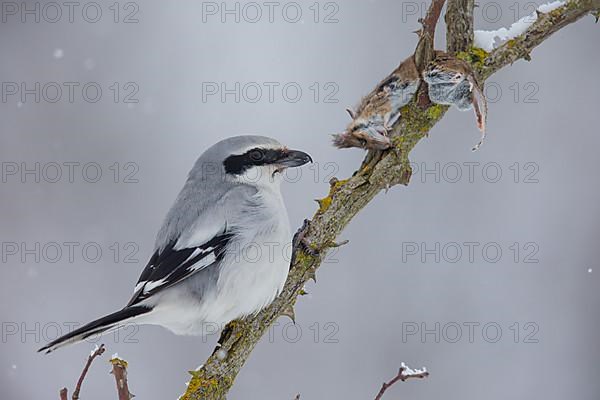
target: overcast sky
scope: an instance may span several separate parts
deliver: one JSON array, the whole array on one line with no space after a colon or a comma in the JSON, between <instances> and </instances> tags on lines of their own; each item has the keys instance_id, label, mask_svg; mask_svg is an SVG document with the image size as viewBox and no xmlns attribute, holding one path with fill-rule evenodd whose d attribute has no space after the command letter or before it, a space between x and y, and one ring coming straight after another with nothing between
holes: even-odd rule
<instances>
[{"instance_id":1,"label":"overcast sky","mask_svg":"<svg viewBox=\"0 0 600 400\"><path fill-rule=\"evenodd\" d=\"M2 399L56 399L61 386L73 387L93 343L74 345L47 356L35 352L46 340L123 306L152 251L154 236L194 161L209 145L229 136L250 133L267 135L311 154L316 163L290 175L282 188L294 228L317 210L314 200L326 194L330 177L349 177L362 160L362 150L334 150L329 135L342 130L349 121L345 108L354 105L414 50L419 15L427 2L372 1L277 3L272 6L227 2L227 13L220 2L146 2L96 5L84 2L72 7L42 3L3 3L0 31L2 98L0 105L0 184L1 300L0 395ZM351 242L330 256L296 306L297 326L283 318L259 344L229 394L232 399L290 399L300 392L303 399L371 399L403 361L414 367L427 366L432 375L426 380L398 383L386 398L455 399L597 399L600 393L598 332L600 191L598 180L598 76L598 26L588 17L556 34L532 53L532 62L520 61L489 78L486 91L489 98L488 139L477 153L469 150L479 139L474 113L452 109L411 154L415 173L409 187L394 187L368 205L339 237ZM204 362L218 338L178 337L159 327L145 326L102 338L109 353L92 366L81 395L88 400L117 398L106 357L116 352L129 361L130 390L140 399L174 399L184 391L188 372ZM530 2L483 2L476 12L478 29L503 27L532 11Z\"/></svg>"}]
</instances>

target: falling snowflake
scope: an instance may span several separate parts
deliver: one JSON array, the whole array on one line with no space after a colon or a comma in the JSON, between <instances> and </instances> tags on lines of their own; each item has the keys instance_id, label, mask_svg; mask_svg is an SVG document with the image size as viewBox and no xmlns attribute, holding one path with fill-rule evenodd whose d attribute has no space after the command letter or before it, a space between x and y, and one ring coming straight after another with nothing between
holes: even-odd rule
<instances>
[{"instance_id":1,"label":"falling snowflake","mask_svg":"<svg viewBox=\"0 0 600 400\"><path fill-rule=\"evenodd\" d=\"M84 61L83 66L84 64L85 69L90 70L94 69L96 64L95 65L95 61L91 58L86 58Z\"/></svg>"},{"instance_id":2,"label":"falling snowflake","mask_svg":"<svg viewBox=\"0 0 600 400\"><path fill-rule=\"evenodd\" d=\"M58 48L56 48L53 53L53 57L56 59L61 59L64 55L64 51L62 49Z\"/></svg>"}]
</instances>

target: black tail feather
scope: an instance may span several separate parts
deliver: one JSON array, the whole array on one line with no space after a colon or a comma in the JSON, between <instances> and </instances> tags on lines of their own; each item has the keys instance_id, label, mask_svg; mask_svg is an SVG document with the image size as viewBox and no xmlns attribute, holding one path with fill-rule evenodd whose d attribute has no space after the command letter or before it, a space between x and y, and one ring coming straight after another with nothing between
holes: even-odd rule
<instances>
[{"instance_id":1,"label":"black tail feather","mask_svg":"<svg viewBox=\"0 0 600 400\"><path fill-rule=\"evenodd\" d=\"M113 328L124 325L124 322L128 319L150 312L153 309L143 306L130 306L118 311L98 319L87 324L82 327L77 329L54 340L38 350L38 352L46 351L46 354L56 349L65 345L83 340L95 334L101 333Z\"/></svg>"}]
</instances>

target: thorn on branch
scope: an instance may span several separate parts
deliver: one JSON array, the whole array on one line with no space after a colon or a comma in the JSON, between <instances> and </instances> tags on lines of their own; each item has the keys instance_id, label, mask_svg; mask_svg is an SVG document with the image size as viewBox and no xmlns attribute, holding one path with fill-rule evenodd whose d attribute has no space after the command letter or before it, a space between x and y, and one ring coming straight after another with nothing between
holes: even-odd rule
<instances>
[{"instance_id":1,"label":"thorn on branch","mask_svg":"<svg viewBox=\"0 0 600 400\"><path fill-rule=\"evenodd\" d=\"M285 316L289 318L290 318L294 325L296 324L295 317L295 313L294 309L292 305L287 305L281 313L281 315Z\"/></svg>"},{"instance_id":2,"label":"thorn on branch","mask_svg":"<svg viewBox=\"0 0 600 400\"><path fill-rule=\"evenodd\" d=\"M344 240L339 242L331 241L327 242L327 243L326 247L335 248L341 247L349 243L349 240Z\"/></svg>"},{"instance_id":3,"label":"thorn on branch","mask_svg":"<svg viewBox=\"0 0 600 400\"><path fill-rule=\"evenodd\" d=\"M398 372L396 376L389 381L383 383L381 388L377 395L376 394L375 400L380 400L383 396L387 389L394 385L396 382L400 381L404 382L408 379L421 379L430 376L425 367L418 369L414 370L407 366L402 362Z\"/></svg>"}]
</instances>

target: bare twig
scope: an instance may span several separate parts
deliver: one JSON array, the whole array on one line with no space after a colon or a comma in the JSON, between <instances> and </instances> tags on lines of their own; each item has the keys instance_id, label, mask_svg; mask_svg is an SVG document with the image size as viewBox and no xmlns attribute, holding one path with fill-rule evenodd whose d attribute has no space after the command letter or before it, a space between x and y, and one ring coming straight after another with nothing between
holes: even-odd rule
<instances>
[{"instance_id":1,"label":"bare twig","mask_svg":"<svg viewBox=\"0 0 600 400\"><path fill-rule=\"evenodd\" d=\"M89 369L94 359L99 356L103 354L105 350L103 343L98 348L98 346L91 352L81 373L72 396L72 400L78 400L82 384ZM60 400L68 400L68 391L66 386L59 391Z\"/></svg>"},{"instance_id":2,"label":"bare twig","mask_svg":"<svg viewBox=\"0 0 600 400\"><path fill-rule=\"evenodd\" d=\"M375 400L380 400L383 396L387 389L394 385L396 382L400 381L404 382L408 379L421 379L430 375L425 368L418 370L413 370L402 363L396 376L389 381L383 383L381 388L377 395L376 394Z\"/></svg>"},{"instance_id":3,"label":"bare twig","mask_svg":"<svg viewBox=\"0 0 600 400\"><path fill-rule=\"evenodd\" d=\"M104 344L101 344L98 348L98 345L90 354L80 376L78 380L72 396L72 400L78 400L82 384L89 369L92 363L96 357L100 356L104 353L105 349ZM63 390L66 399L67 393L67 389L63 388L61 391L61 400L63 395Z\"/></svg>"},{"instance_id":4,"label":"bare twig","mask_svg":"<svg viewBox=\"0 0 600 400\"><path fill-rule=\"evenodd\" d=\"M445 19L447 30L446 38L447 44L447 51L451 54L455 54L469 49L473 42L473 31L474 22L473 13L475 5L475 0L448 0Z\"/></svg>"},{"instance_id":5,"label":"bare twig","mask_svg":"<svg viewBox=\"0 0 600 400\"><path fill-rule=\"evenodd\" d=\"M434 54L434 45L435 31L445 0L432 0L426 16L421 21L422 25L422 29L420 32L420 38L415 51L415 63L420 74L433 58Z\"/></svg>"},{"instance_id":6,"label":"bare twig","mask_svg":"<svg viewBox=\"0 0 600 400\"><path fill-rule=\"evenodd\" d=\"M200 369L196 371L181 400L204 400L223 399L247 359L258 342L277 318L294 306L306 282L314 276L328 249L328 243L332 243L353 217L381 191L396 184L408 185L412 173L408 155L415 146L444 115L448 107L429 104L426 108L418 107L414 101L403 108L401 117L392 128L395 150L385 152L369 152L359 169L348 179L338 181L329 191L325 205L316 212L312 220L301 228L302 242L320 251L313 253L306 251L305 246L294 245L294 255L287 281L281 293L272 304L257 314L228 324L219 340L220 344ZM600 9L600 0L570 0L566 5L540 17L527 31L495 51L478 64L471 62L473 67L483 72L482 81L498 70L526 54L557 30L577 20L591 11ZM224 350L228 356L224 360L217 355L218 350Z\"/></svg>"},{"instance_id":7,"label":"bare twig","mask_svg":"<svg viewBox=\"0 0 600 400\"><path fill-rule=\"evenodd\" d=\"M424 19L420 20L422 24L422 28L419 33L420 37L414 53L415 65L420 76L423 71L434 58L434 49L435 31L445 0L433 0ZM431 103L428 94L428 86L422 80L417 93L417 104L423 109L427 108Z\"/></svg>"},{"instance_id":8,"label":"bare twig","mask_svg":"<svg viewBox=\"0 0 600 400\"><path fill-rule=\"evenodd\" d=\"M131 400L134 396L130 392L128 386L127 375L127 371L126 369L128 364L125 360L120 358L115 354L110 360L112 367L112 373L115 377L116 384L118 395L118 400Z\"/></svg>"}]
</instances>

